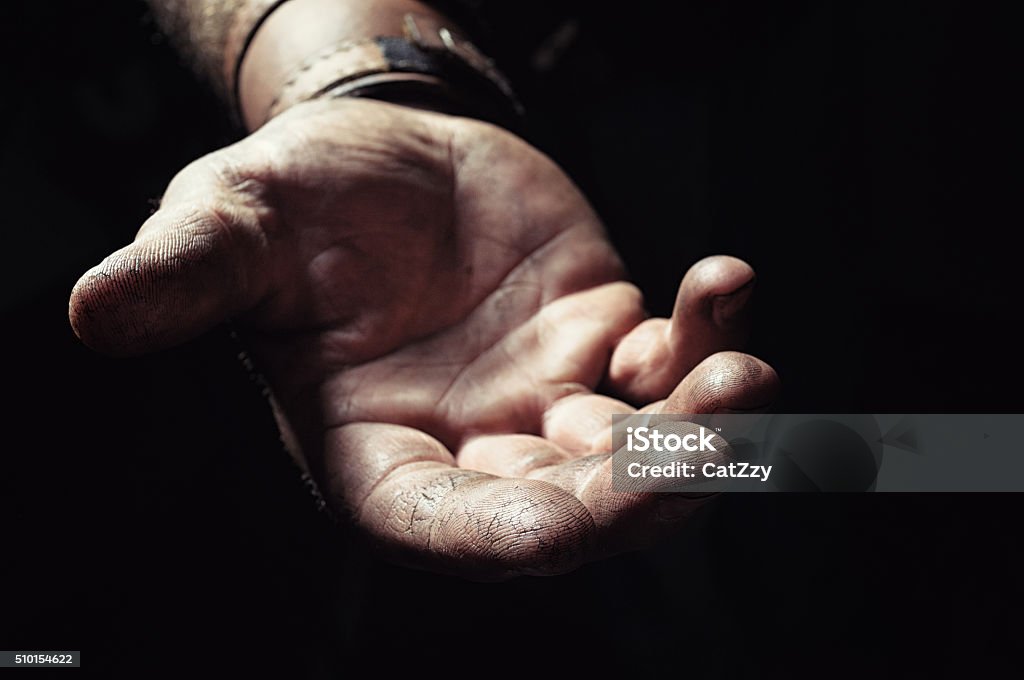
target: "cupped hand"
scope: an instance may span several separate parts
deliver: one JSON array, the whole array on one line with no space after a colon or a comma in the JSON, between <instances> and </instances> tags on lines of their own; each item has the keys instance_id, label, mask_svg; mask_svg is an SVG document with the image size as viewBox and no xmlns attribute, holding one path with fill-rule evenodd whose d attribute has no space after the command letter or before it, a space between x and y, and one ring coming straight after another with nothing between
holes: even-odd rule
<instances>
[{"instance_id":1,"label":"cupped hand","mask_svg":"<svg viewBox=\"0 0 1024 680\"><path fill-rule=\"evenodd\" d=\"M765 408L778 384L771 367L735 351L745 335L745 305L755 278L749 266L731 257L707 258L687 272L671 319L646 319L640 292L624 280L623 268L586 200L554 163L519 138L482 122L370 101L326 100L298 105L240 142L193 162L171 182L160 207L130 244L84 275L72 293L69 316L83 342L107 354L134 355L173 346L233 318L272 389L277 418L293 453L314 477L330 505L393 561L483 579L565 572L587 561L643 545L676 526L703 500L675 494L616 493L611 490L610 415L644 409L691 413Z\"/></svg>"}]
</instances>

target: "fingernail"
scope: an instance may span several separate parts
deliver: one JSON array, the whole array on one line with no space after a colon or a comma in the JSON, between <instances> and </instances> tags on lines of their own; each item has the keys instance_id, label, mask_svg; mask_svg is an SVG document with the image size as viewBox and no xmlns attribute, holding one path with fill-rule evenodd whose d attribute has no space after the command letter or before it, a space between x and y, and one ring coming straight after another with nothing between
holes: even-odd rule
<instances>
[{"instance_id":1,"label":"fingernail","mask_svg":"<svg viewBox=\"0 0 1024 680\"><path fill-rule=\"evenodd\" d=\"M752 279L745 284L731 293L714 296L713 301L713 320L720 327L727 328L733 325L737 316L745 306L753 291L755 279Z\"/></svg>"}]
</instances>

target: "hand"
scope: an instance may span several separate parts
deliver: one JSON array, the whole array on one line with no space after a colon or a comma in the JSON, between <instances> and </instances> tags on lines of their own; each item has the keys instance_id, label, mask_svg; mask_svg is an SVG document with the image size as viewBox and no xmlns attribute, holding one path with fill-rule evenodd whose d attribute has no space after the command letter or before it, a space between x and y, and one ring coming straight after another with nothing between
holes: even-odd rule
<instances>
[{"instance_id":1,"label":"hand","mask_svg":"<svg viewBox=\"0 0 1024 680\"><path fill-rule=\"evenodd\" d=\"M676 412L759 409L771 402L778 382L772 369L752 357L725 351L742 342L745 304L754 272L739 260L719 256L699 262L684 279L672 319L645 319L641 295L623 279L622 267L586 200L550 160L513 135L476 121L363 100L331 100L299 104L244 140L192 163L171 182L159 210L144 224L135 241L83 276L71 295L70 317L84 343L110 354L135 354L158 350L196 336L229 318L236 319L272 389L276 413L291 450L314 476L332 509L351 520L388 558L409 565L486 579L563 572L591 559L637 547L676 525L702 500L671 494L623 494L610 491L610 414L634 412L633 404Z\"/></svg>"}]
</instances>

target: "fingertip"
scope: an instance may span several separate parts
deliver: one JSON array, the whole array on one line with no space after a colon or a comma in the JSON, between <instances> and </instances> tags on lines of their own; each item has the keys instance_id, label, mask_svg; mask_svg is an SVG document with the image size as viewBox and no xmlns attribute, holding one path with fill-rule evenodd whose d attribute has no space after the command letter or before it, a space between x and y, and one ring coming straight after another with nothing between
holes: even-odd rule
<instances>
[{"instance_id":1,"label":"fingertip","mask_svg":"<svg viewBox=\"0 0 1024 680\"><path fill-rule=\"evenodd\" d=\"M704 297L709 297L729 295L753 284L756 278L755 270L745 261L732 256L722 255L715 255L702 258L687 271L682 283L680 293L686 292Z\"/></svg>"},{"instance_id":2,"label":"fingertip","mask_svg":"<svg viewBox=\"0 0 1024 680\"><path fill-rule=\"evenodd\" d=\"M746 386L743 399L737 403L737 408L749 411L765 410L778 400L781 393L782 384L777 372L771 365L751 355L738 352L725 352L724 354L733 356L744 365L744 378Z\"/></svg>"},{"instance_id":3,"label":"fingertip","mask_svg":"<svg viewBox=\"0 0 1024 680\"><path fill-rule=\"evenodd\" d=\"M138 240L105 258L101 263L84 274L72 290L69 305L69 317L75 333L86 346L100 353L117 357L137 356L172 346L197 335L194 318L209 308L211 303L221 292L205 281L203 286L190 282L181 274L194 269L208 268L206 253L195 247L177 247L177 238Z\"/></svg>"},{"instance_id":4,"label":"fingertip","mask_svg":"<svg viewBox=\"0 0 1024 680\"><path fill-rule=\"evenodd\" d=\"M738 352L724 351L710 356L693 369L672 393L666 402L662 412L677 413L755 412L766 409L777 399L781 386L777 372L766 363L750 355Z\"/></svg>"},{"instance_id":5,"label":"fingertip","mask_svg":"<svg viewBox=\"0 0 1024 680\"><path fill-rule=\"evenodd\" d=\"M109 256L79 279L69 299L69 318L76 335L90 348L113 356L131 356L164 349L199 336L236 313L249 309L261 298L268 284L265 275L268 269L264 242L257 228L226 208L192 204L156 212L147 223L148 232L127 246Z\"/></svg>"},{"instance_id":6,"label":"fingertip","mask_svg":"<svg viewBox=\"0 0 1024 680\"><path fill-rule=\"evenodd\" d=\"M117 272L112 270L109 263L111 258L107 258L104 262L87 271L76 283L71 292L69 300L69 320L73 331L82 343L95 351L112 356L129 356L143 353L137 347L144 338L144 331L130 323L130 318L118 312L118 308L125 303L130 289Z\"/></svg>"},{"instance_id":7,"label":"fingertip","mask_svg":"<svg viewBox=\"0 0 1024 680\"><path fill-rule=\"evenodd\" d=\"M451 494L437 515L430 543L442 555L458 563L458 571L479 578L490 580L520 575L554 575L568 572L578 567L591 556L595 534L594 518L580 500L553 484L538 480L494 478L463 486L459 493Z\"/></svg>"},{"instance_id":8,"label":"fingertip","mask_svg":"<svg viewBox=\"0 0 1024 680\"><path fill-rule=\"evenodd\" d=\"M672 318L673 333L681 343L684 335L698 338L706 334L706 342L714 342L722 332L731 330L737 319L741 319L749 301L756 279L754 269L742 260L730 256L718 255L704 258L696 263L689 269L680 285Z\"/></svg>"}]
</instances>

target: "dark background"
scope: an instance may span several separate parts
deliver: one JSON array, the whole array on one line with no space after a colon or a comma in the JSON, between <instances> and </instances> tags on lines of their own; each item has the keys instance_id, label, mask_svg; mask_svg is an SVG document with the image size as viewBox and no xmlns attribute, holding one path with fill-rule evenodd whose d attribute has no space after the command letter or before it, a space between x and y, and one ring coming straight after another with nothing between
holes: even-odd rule
<instances>
[{"instance_id":1,"label":"dark background","mask_svg":"<svg viewBox=\"0 0 1024 680\"><path fill-rule=\"evenodd\" d=\"M94 672L152 677L197 664L302 678L334 677L364 659L389 672L433 667L448 672L667 672L715 677L755 677L803 671L828 675L944 675L1013 658L1020 645L1021 500L1017 495L788 495L721 498L674 541L647 553L621 557L563 577L485 586L388 567L366 555L317 512L278 442L267 406L235 357L238 349L224 331L157 356L129 361L102 359L78 345L66 320L67 295L80 273L129 239L177 168L234 138L216 102L184 69L136 2L21 4L2 30L5 72L0 169L4 216L2 286L5 439L0 456L0 649L81 649ZM701 256L723 251L746 258L759 272L757 329L750 350L777 368L786 386L779 412L1021 412L1019 357L1019 154L1011 149L1011 98L1021 79L1010 18L968 2L722 2L684 3L675 21L657 4L499 3L489 17L491 43L529 106L536 141L566 166L598 207L656 313L668 313L680 274ZM528 57L570 15L578 33L552 69L536 73Z\"/></svg>"}]
</instances>

